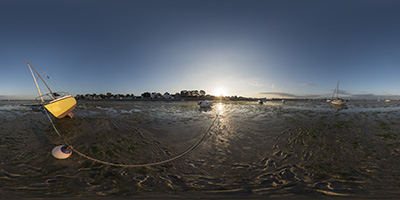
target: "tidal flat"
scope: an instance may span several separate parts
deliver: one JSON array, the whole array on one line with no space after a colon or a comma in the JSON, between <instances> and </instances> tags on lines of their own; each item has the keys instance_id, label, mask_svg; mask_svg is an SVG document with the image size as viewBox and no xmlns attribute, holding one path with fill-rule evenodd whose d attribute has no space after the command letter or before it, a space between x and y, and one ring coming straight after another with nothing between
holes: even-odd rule
<instances>
[{"instance_id":1,"label":"tidal flat","mask_svg":"<svg viewBox=\"0 0 400 200\"><path fill-rule=\"evenodd\" d=\"M14 101L0 101L0 193L3 198L131 198L274 198L374 198L391 199L400 198L400 100L387 103L368 100L352 100L347 103L347 109L337 110L325 101L310 101L289 101L285 103L269 101L260 106L257 102L216 101L210 110L201 110L195 101L174 102L152 101L78 101L74 118L52 119L62 136L77 150L96 159L119 164L143 164L167 160L191 148L211 126L210 130L198 146L186 155L178 159L161 165L135 168L115 167L97 163L73 153L67 160L56 160L50 152L55 146L63 144L44 112L26 105L32 102Z\"/></svg>"}]
</instances>

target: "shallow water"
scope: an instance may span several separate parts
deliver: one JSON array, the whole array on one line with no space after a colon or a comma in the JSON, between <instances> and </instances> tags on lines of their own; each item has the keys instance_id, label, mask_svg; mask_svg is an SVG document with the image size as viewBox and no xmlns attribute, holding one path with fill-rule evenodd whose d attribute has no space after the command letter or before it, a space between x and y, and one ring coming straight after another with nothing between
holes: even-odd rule
<instances>
[{"instance_id":1,"label":"shallow water","mask_svg":"<svg viewBox=\"0 0 400 200\"><path fill-rule=\"evenodd\" d=\"M54 120L56 126L66 140L81 152L104 161L127 164L140 164L161 161L172 157L188 149L200 139L218 114L218 118L209 133L198 147L182 158L159 166L136 168L121 168L102 165L85 159L76 154L65 160L58 160L52 157L50 149L63 143L53 129L44 112L33 110L26 105L32 102L0 102L0 193L7 197L98 197L170 195L177 197L197 196L202 197L308 197L346 197L361 198L366 197L393 198L400 197L400 139L399 135L400 119L400 101L386 102L353 100L347 103L347 109L337 110L328 103L321 101L305 101L269 102L259 105L255 102L216 102L211 110L200 110L196 102L98 101L79 101L74 113L74 119Z\"/></svg>"}]
</instances>

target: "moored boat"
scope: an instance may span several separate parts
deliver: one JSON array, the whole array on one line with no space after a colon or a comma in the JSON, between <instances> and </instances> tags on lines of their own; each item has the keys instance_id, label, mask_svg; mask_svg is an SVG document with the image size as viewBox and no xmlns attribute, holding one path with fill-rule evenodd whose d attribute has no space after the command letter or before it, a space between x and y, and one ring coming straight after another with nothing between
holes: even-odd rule
<instances>
[{"instance_id":1,"label":"moored boat","mask_svg":"<svg viewBox=\"0 0 400 200\"><path fill-rule=\"evenodd\" d=\"M72 112L76 106L76 102L77 103L74 97L70 95L66 95L59 98L55 99L51 101L46 105L44 107L57 118L62 118L68 115L68 116L72 118L73 117L73 113Z\"/></svg>"},{"instance_id":2,"label":"moored boat","mask_svg":"<svg viewBox=\"0 0 400 200\"><path fill-rule=\"evenodd\" d=\"M58 93L53 92L47 84L42 77L37 71L29 62L25 60L26 61L31 72L33 78L35 82L38 92L40 96L39 97L46 110L48 110L54 117L58 118L62 118L66 116L73 117L73 113L72 112L76 106L77 103L74 97L64 92L56 92ZM32 69L33 69L46 86L48 89L50 93L42 95L33 72ZM47 104L43 97L45 96L48 96L52 99Z\"/></svg>"},{"instance_id":3,"label":"moored boat","mask_svg":"<svg viewBox=\"0 0 400 200\"><path fill-rule=\"evenodd\" d=\"M202 108L210 108L213 104L213 102L208 100L203 100L205 101L201 101L197 104Z\"/></svg>"},{"instance_id":4,"label":"moored boat","mask_svg":"<svg viewBox=\"0 0 400 200\"><path fill-rule=\"evenodd\" d=\"M335 99L330 102L335 105L340 105L344 104L344 103L343 99L339 98L337 99Z\"/></svg>"},{"instance_id":5,"label":"moored boat","mask_svg":"<svg viewBox=\"0 0 400 200\"><path fill-rule=\"evenodd\" d=\"M336 88L331 101L330 102L335 105L341 105L345 104L345 100L344 102L343 99L338 97L339 91L339 79L337 83L337 88ZM336 93L336 99L333 99L333 98L335 95Z\"/></svg>"}]
</instances>

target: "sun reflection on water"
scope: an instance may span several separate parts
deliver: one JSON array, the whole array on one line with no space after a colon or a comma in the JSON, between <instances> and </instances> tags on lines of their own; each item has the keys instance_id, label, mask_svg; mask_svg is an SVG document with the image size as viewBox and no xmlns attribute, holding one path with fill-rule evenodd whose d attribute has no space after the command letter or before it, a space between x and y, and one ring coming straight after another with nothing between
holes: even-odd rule
<instances>
[{"instance_id":1,"label":"sun reflection on water","mask_svg":"<svg viewBox=\"0 0 400 200\"><path fill-rule=\"evenodd\" d=\"M222 103L218 103L216 107L217 107L217 110L219 115L223 114L223 109L224 107Z\"/></svg>"}]
</instances>

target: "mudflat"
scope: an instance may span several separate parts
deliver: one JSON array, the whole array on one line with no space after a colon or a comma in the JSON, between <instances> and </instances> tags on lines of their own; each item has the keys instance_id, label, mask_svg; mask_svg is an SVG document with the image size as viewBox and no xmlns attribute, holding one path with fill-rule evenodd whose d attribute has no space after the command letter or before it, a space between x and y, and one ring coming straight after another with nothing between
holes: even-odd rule
<instances>
[{"instance_id":1,"label":"mudflat","mask_svg":"<svg viewBox=\"0 0 400 200\"><path fill-rule=\"evenodd\" d=\"M74 148L87 155L103 161L121 164L143 164L167 160L189 149L211 128L202 142L192 151L179 159L160 165L136 168L115 167L97 163L73 153L67 160L57 160L51 154L51 149L64 143L54 130L45 113L40 108L32 109L31 102L15 101L0 101L0 192L3 198L118 198L256 198L347 198L351 199L380 198L394 199L400 197L400 102L394 101L387 103L374 101L354 100L347 103L347 109L337 110L328 103L316 101L289 101L285 103L269 101L260 106L257 102L215 102L211 110L200 110L197 102L129 101L78 101L74 118L52 119L59 132Z\"/></svg>"}]
</instances>

